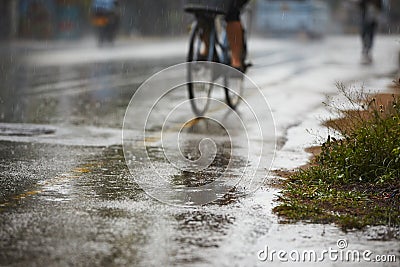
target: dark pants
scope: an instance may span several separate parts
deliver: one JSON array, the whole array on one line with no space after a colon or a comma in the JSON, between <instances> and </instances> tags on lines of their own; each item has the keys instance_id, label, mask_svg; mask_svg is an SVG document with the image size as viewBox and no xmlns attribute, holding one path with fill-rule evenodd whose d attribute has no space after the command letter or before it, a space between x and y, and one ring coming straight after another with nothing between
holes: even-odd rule
<instances>
[{"instance_id":1,"label":"dark pants","mask_svg":"<svg viewBox=\"0 0 400 267\"><path fill-rule=\"evenodd\" d=\"M240 14L241 10L243 7L249 0L231 0L231 5L229 10L227 14L226 13L226 18L225 18L227 22L232 21L240 21Z\"/></svg>"},{"instance_id":2,"label":"dark pants","mask_svg":"<svg viewBox=\"0 0 400 267\"><path fill-rule=\"evenodd\" d=\"M377 23L375 22L371 22L363 21L362 24L361 36L363 45L363 51L364 53L368 53L371 49L373 45L374 37L376 31L377 25Z\"/></svg>"}]
</instances>

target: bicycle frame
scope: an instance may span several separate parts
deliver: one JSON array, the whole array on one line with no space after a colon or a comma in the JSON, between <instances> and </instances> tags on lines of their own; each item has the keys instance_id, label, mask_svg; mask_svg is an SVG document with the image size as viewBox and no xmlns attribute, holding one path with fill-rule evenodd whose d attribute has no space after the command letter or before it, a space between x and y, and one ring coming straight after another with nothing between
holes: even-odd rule
<instances>
[{"instance_id":1,"label":"bicycle frame","mask_svg":"<svg viewBox=\"0 0 400 267\"><path fill-rule=\"evenodd\" d=\"M195 31L198 27L204 31L208 31L208 37L207 37L203 38L203 41L207 38L209 48L207 54L207 61L220 63L229 65L230 61L229 48L225 26L221 25L223 23L221 16L217 15L201 14L196 14L196 19L192 25L192 31Z\"/></svg>"}]
</instances>

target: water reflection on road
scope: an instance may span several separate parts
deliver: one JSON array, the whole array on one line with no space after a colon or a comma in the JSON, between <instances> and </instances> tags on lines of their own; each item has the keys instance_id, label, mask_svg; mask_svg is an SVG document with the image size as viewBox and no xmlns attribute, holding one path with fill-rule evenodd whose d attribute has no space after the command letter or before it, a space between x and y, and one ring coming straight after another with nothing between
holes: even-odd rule
<instances>
[{"instance_id":1,"label":"water reflection on road","mask_svg":"<svg viewBox=\"0 0 400 267\"><path fill-rule=\"evenodd\" d=\"M62 123L84 125L98 125L112 127L121 127L123 114L128 103L135 90L143 80L147 77L148 73L162 68L162 65L157 67L127 63L98 63L94 64L85 64L76 66L64 65L45 67L26 66L17 64L11 65L3 65L0 77L1 88L0 97L3 103L0 107L0 114L3 122L25 122L47 124L57 124Z\"/></svg>"}]
</instances>

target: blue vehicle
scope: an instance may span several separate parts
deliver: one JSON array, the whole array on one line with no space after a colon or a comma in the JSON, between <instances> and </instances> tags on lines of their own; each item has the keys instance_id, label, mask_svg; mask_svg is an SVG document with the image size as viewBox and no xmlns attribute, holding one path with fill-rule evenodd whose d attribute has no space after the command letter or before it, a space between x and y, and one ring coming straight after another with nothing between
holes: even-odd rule
<instances>
[{"instance_id":1,"label":"blue vehicle","mask_svg":"<svg viewBox=\"0 0 400 267\"><path fill-rule=\"evenodd\" d=\"M256 25L258 30L263 33L284 35L292 33L303 32L312 37L319 37L323 36L327 29L330 16L329 7L325 2L316 0L259 0L257 3Z\"/></svg>"}]
</instances>

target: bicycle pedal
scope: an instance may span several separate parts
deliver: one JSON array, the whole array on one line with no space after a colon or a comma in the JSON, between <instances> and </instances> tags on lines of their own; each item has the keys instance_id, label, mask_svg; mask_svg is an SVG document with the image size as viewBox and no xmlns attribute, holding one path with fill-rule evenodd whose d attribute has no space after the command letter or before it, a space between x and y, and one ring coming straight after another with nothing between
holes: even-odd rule
<instances>
[{"instance_id":1,"label":"bicycle pedal","mask_svg":"<svg viewBox=\"0 0 400 267\"><path fill-rule=\"evenodd\" d=\"M249 63L245 63L245 67L246 69L253 66L253 63L251 62L247 62Z\"/></svg>"}]
</instances>

